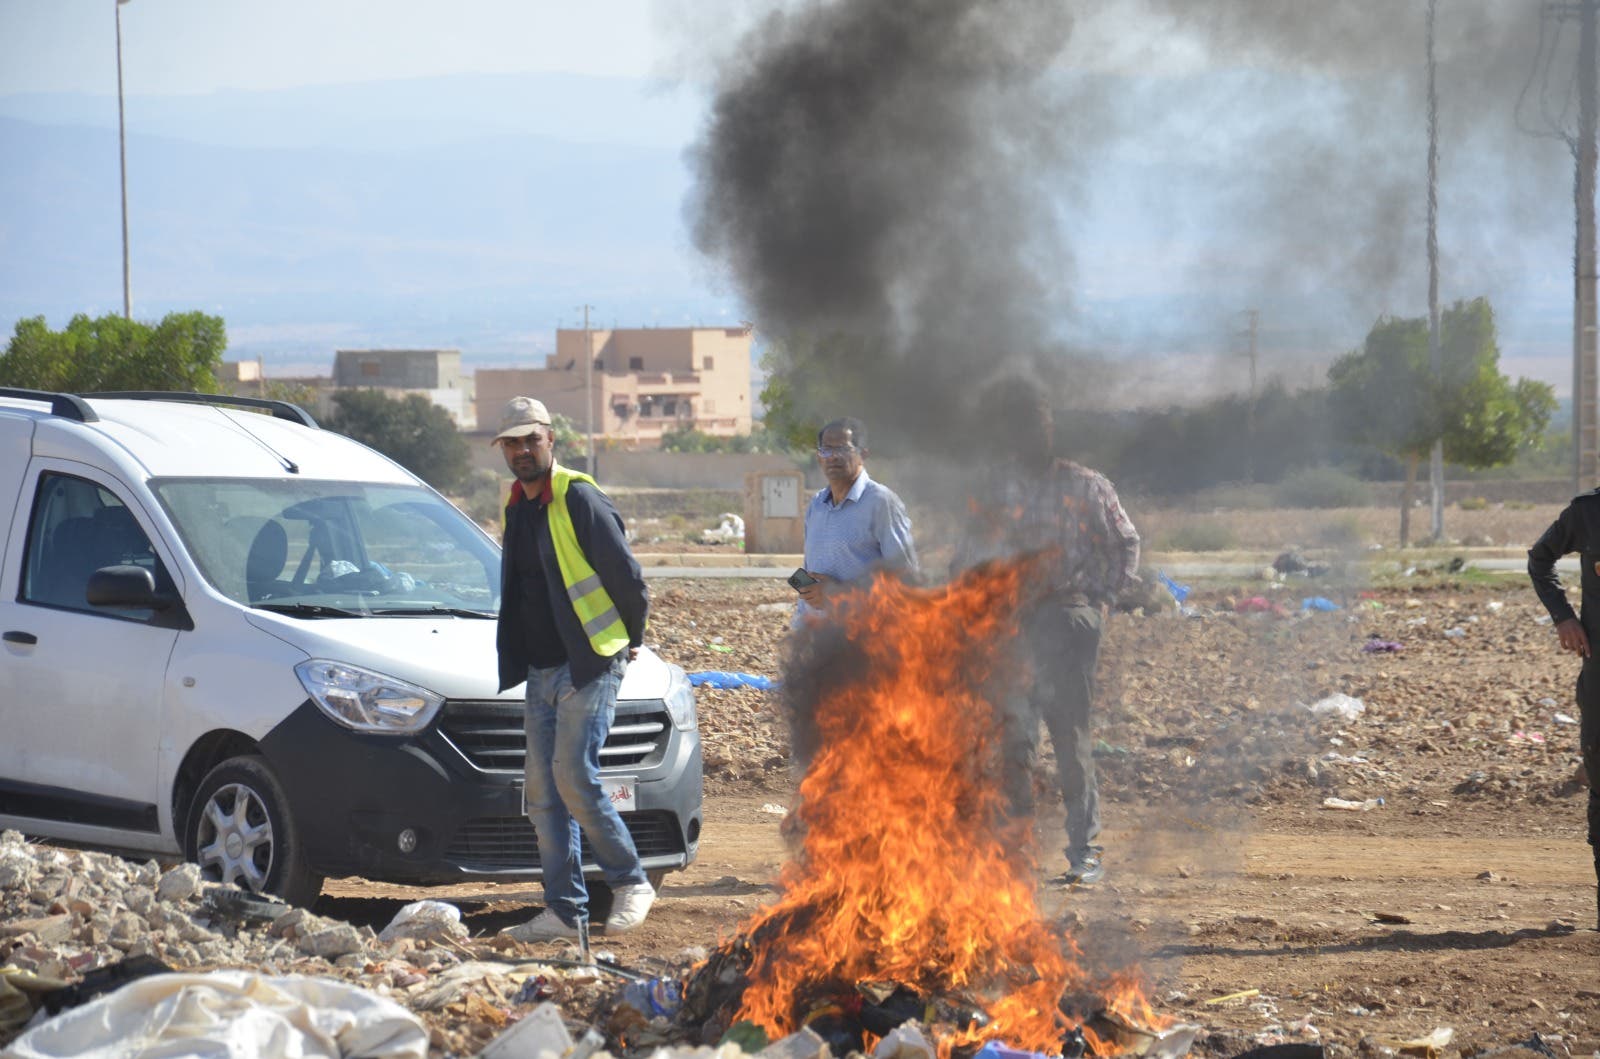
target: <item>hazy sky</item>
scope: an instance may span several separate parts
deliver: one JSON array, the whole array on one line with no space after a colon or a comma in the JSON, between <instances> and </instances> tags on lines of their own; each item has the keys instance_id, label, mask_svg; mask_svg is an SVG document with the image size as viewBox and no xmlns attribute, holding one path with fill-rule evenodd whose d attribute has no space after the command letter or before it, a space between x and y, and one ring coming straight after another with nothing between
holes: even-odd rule
<instances>
[{"instance_id":1,"label":"hazy sky","mask_svg":"<svg viewBox=\"0 0 1600 1059\"><path fill-rule=\"evenodd\" d=\"M130 0L121 7L125 90L129 94L192 94L228 89L258 90L458 73L565 72L638 77L668 73L663 42L672 35L662 23L671 13L647 0L453 0ZM114 0L0 0L0 95L31 92L117 92Z\"/></svg>"}]
</instances>

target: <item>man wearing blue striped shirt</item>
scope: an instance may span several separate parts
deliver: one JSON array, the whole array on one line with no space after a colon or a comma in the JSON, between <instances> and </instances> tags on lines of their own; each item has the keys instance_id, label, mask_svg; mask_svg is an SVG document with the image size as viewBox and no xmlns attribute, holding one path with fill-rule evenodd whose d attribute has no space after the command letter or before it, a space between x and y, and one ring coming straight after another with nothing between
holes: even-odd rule
<instances>
[{"instance_id":1,"label":"man wearing blue striped shirt","mask_svg":"<svg viewBox=\"0 0 1600 1059\"><path fill-rule=\"evenodd\" d=\"M805 516L804 568L816 581L801 588L795 623L825 614L828 596L842 587L862 586L880 569L903 577L914 577L919 573L910 520L903 503L893 491L870 478L863 463L868 453L865 424L854 418L841 418L826 424L818 434L817 456L828 484L810 499Z\"/></svg>"}]
</instances>

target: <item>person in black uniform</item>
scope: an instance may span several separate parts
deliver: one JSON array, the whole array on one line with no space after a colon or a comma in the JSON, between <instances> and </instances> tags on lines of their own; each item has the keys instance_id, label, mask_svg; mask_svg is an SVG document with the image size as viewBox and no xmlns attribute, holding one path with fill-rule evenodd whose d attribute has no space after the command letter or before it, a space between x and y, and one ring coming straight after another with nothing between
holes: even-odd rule
<instances>
[{"instance_id":1,"label":"person in black uniform","mask_svg":"<svg viewBox=\"0 0 1600 1059\"><path fill-rule=\"evenodd\" d=\"M1591 647L1600 631L1600 489L1574 498L1528 552L1528 570L1536 593L1553 620L1561 649L1577 654L1583 659L1575 693L1580 715L1580 751L1589 783L1587 814L1587 839L1594 853L1597 882L1597 930L1600 930L1600 693L1600 664ZM1580 553L1581 615L1575 614L1556 572L1556 560L1572 552Z\"/></svg>"}]
</instances>

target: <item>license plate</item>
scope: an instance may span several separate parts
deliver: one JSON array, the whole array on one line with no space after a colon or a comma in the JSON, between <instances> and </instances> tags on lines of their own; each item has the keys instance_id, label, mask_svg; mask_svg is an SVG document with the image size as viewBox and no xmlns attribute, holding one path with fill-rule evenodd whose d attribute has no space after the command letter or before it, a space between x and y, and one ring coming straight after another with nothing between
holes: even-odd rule
<instances>
[{"instance_id":1,"label":"license plate","mask_svg":"<svg viewBox=\"0 0 1600 1059\"><path fill-rule=\"evenodd\" d=\"M637 806L636 793L637 795L636 781L633 777L619 779L601 779L602 788L614 808L619 812L633 812Z\"/></svg>"}]
</instances>

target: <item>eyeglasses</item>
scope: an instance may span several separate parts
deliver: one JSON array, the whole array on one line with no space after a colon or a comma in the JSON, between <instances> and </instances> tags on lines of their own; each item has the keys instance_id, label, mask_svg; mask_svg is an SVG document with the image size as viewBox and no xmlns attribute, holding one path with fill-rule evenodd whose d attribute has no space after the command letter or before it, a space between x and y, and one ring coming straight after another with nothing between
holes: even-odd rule
<instances>
[{"instance_id":1,"label":"eyeglasses","mask_svg":"<svg viewBox=\"0 0 1600 1059\"><path fill-rule=\"evenodd\" d=\"M816 453L822 460L834 457L847 457L861 451L858 447L852 444L840 446L817 446Z\"/></svg>"}]
</instances>

